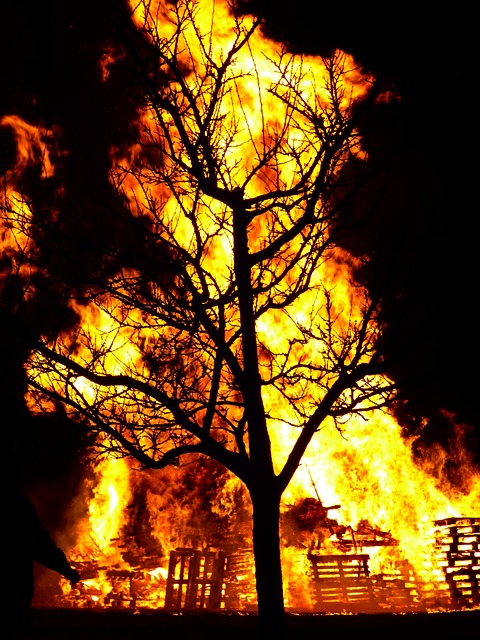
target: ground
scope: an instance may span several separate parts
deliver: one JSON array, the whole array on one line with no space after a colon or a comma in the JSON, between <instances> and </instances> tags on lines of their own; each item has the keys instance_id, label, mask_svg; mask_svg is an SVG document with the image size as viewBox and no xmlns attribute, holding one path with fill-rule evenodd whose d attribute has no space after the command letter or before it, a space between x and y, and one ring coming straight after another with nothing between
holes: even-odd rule
<instances>
[{"instance_id":1,"label":"ground","mask_svg":"<svg viewBox=\"0 0 480 640\"><path fill-rule=\"evenodd\" d=\"M20 635L20 639L51 640L116 640L128 638L132 640L167 638L178 640L188 637L194 640L255 640L257 619L254 614L197 612L176 614L163 611L136 613L124 611L97 611L81 609L48 609L34 608L31 613L31 624L30 631ZM321 638L333 638L341 640L365 635L369 640L384 639L390 634L399 635L407 640L423 637L438 640L476 637L480 629L480 609L435 613L371 614L287 614L288 636L295 640Z\"/></svg>"}]
</instances>

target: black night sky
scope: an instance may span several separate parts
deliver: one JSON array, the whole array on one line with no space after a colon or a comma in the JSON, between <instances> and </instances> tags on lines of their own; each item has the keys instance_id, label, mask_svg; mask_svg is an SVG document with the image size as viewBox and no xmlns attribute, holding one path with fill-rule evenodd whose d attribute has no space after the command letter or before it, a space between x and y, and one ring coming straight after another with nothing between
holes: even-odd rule
<instances>
[{"instance_id":1,"label":"black night sky","mask_svg":"<svg viewBox=\"0 0 480 640\"><path fill-rule=\"evenodd\" d=\"M428 420L421 437L425 440L438 440L448 448L452 432L451 422L444 417L445 410L466 426L465 444L480 465L480 421L477 408L480 347L477 337L478 245L475 221L478 204L476 167L478 142L473 4L468 8L459 3L420 14L418 2L387 5L357 3L356 7L308 0L260 0L244 3L265 17L267 31L272 38L287 42L294 51L319 54L338 48L350 52L363 67L394 88L401 99L387 108L381 108L364 127L370 154L384 163L376 181L365 189L360 207L367 207L383 193L380 205L351 242L350 249L372 255L371 271L365 276L373 289L387 273L391 290L388 310L390 348L406 356L395 371L408 400L398 415L409 431L419 428L421 416ZM123 0L59 1L3 0L0 15L0 116L16 114L28 121L62 129L62 143L69 152L60 175L73 211L90 211L91 218L83 220L85 235L102 232L99 223L112 197L107 178L109 146L127 142L131 133L130 123L136 101L134 80L125 77L121 68L113 68L108 83L103 83L97 68L101 55L122 38L133 38ZM13 147L7 130L0 130L0 174L12 165ZM11 380L11 367L4 369L1 380ZM4 384L5 404L12 387Z\"/></svg>"}]
</instances>

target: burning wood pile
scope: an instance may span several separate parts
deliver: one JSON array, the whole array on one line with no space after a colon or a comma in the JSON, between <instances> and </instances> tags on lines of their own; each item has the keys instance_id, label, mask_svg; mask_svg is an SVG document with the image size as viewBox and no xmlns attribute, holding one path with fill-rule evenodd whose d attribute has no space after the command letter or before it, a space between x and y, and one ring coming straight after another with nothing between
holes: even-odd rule
<instances>
[{"instance_id":1,"label":"burning wood pile","mask_svg":"<svg viewBox=\"0 0 480 640\"><path fill-rule=\"evenodd\" d=\"M452 518L436 522L437 532L436 546L440 550L437 559L443 570L437 581L425 582L418 577L408 561L401 563L390 573L370 574L368 554L349 553L323 554L318 552L307 555L310 566L311 589L314 596L316 611L333 612L414 611L475 606L479 604L480 546L480 518ZM248 552L230 556L189 549L180 549L171 553L166 594L165 607L171 609L221 608L238 609L254 608L253 556ZM398 544L364 521L357 531L366 536L363 541L366 546Z\"/></svg>"},{"instance_id":2,"label":"burning wood pile","mask_svg":"<svg viewBox=\"0 0 480 640\"><path fill-rule=\"evenodd\" d=\"M475 607L480 604L480 518L450 518L435 522L435 539L437 578L427 582L419 577L408 561L399 562L391 571L372 573L370 567L370 554L357 552L363 546L371 549L375 546L397 545L397 541L363 520L355 531L336 526L336 521L322 522L333 535L337 551L328 554L322 547L300 551L307 561L309 583L313 610L319 612L396 612ZM170 551L167 567L164 558L148 556L131 558L130 569L93 568L84 562L83 576L97 578L103 573L111 586L108 593L99 588L96 580L82 582L69 594L57 597L57 605L78 606L79 600L91 607L99 606L120 609L164 608L168 610L256 610L256 601L253 556L251 549L239 549L234 552L180 548ZM305 526L307 513L319 515L313 501L308 500L294 510ZM326 533L320 530L314 539L316 543ZM352 543L343 537L350 533ZM328 510L323 509L323 519Z\"/></svg>"}]
</instances>

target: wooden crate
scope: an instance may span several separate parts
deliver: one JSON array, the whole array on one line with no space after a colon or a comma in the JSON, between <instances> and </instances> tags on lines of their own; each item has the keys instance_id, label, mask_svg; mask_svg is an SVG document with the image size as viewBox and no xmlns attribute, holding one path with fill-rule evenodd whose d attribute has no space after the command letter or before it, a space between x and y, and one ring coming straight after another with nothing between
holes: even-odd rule
<instances>
[{"instance_id":1,"label":"wooden crate","mask_svg":"<svg viewBox=\"0 0 480 640\"><path fill-rule=\"evenodd\" d=\"M345 555L323 555L309 554L308 558L311 564L315 598L316 602L316 611L332 612L345 610L350 611L371 611L379 608L377 603L371 578L370 579L368 564L369 556L365 554Z\"/></svg>"}]
</instances>

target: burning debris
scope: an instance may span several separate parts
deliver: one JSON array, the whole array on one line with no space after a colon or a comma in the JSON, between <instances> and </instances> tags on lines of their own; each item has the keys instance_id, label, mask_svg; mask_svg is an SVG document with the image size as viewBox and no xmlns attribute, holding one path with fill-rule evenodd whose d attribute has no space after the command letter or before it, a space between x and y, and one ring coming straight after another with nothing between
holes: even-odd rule
<instances>
[{"instance_id":1,"label":"burning debris","mask_svg":"<svg viewBox=\"0 0 480 640\"><path fill-rule=\"evenodd\" d=\"M83 502L87 522L77 521L79 544L70 552L85 579L73 589L67 584L41 585L36 603L44 606L102 608L138 610L164 608L174 610L202 608L213 610L255 610L256 602L253 556L249 531L249 506L242 485L207 459L183 468L167 469L160 473L133 471L125 459L107 459L89 471ZM352 513L349 492L344 493L342 502L332 501L325 507L316 490L314 498L304 492L284 505L281 520L286 601L286 608L297 611L415 611L478 606L480 518L433 520L421 545L433 568L422 574L423 564L413 562L413 543L404 544L398 522L391 520L397 536L373 524L380 514L366 502L360 503L370 517L359 517L353 525L345 521L345 513ZM403 508L404 525L409 523L408 510ZM386 513L390 515L396 505L392 503ZM309 475L305 486L313 487ZM78 519L79 505L74 510Z\"/></svg>"},{"instance_id":2,"label":"burning debris","mask_svg":"<svg viewBox=\"0 0 480 640\"><path fill-rule=\"evenodd\" d=\"M306 497L299 500L294 504L288 506L283 514L282 527L286 545L291 545L304 547L309 550L320 549L328 538L336 537L340 541L347 530L347 526L339 525L338 521L329 517L328 512L340 506L324 507L319 499Z\"/></svg>"},{"instance_id":3,"label":"burning debris","mask_svg":"<svg viewBox=\"0 0 480 640\"><path fill-rule=\"evenodd\" d=\"M317 498L303 498L285 508L282 520L285 553L291 554L295 563L304 567L302 596L296 602L291 595L289 608L296 610L326 612L420 611L479 606L480 542L480 518L449 518L435 522L435 552L436 570L428 580L419 575L410 562L399 554L398 542L391 534L371 525L367 519L361 519L355 528L343 525L329 516L330 511L340 509L340 505L325 507ZM132 537L119 537L111 542L121 560L115 565L84 560L78 564L84 580L74 588L62 584L63 591L44 592L46 600L37 603L62 607L83 607L139 610L157 608L172 610L255 610L256 600L253 554L251 548L234 547L227 532L224 548L207 548L177 547L166 553L155 553L147 518L141 526L129 524L124 530L141 532L140 540L151 540L147 551ZM372 570L371 563L375 549L394 549L398 558L380 571ZM144 513L148 513L148 503L144 501ZM308 591L308 599L303 591L305 587Z\"/></svg>"},{"instance_id":4,"label":"burning debris","mask_svg":"<svg viewBox=\"0 0 480 640\"><path fill-rule=\"evenodd\" d=\"M391 533L382 531L378 528L371 525L367 519L362 519L357 525L357 529L348 528L348 531L351 535L351 540L342 536L338 545L341 550L345 551L352 548L355 552L367 547L388 546L398 545L398 541L394 539Z\"/></svg>"},{"instance_id":5,"label":"burning debris","mask_svg":"<svg viewBox=\"0 0 480 640\"><path fill-rule=\"evenodd\" d=\"M293 505L289 506L284 513L282 521L286 545L304 546L308 551L318 550L330 545L343 552L352 551L356 553L366 547L393 545L398 544L390 532L384 532L370 524L367 519L360 520L356 528L340 524L337 520L329 517L329 511L340 509L340 505L324 507L319 499L311 498L303 498Z\"/></svg>"}]
</instances>

